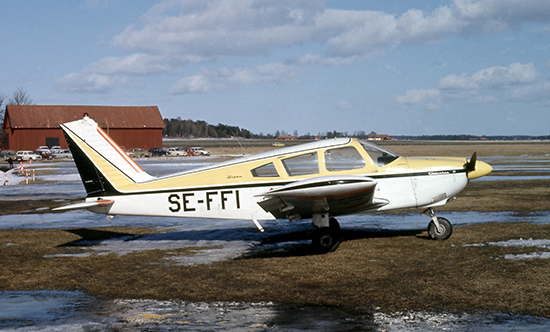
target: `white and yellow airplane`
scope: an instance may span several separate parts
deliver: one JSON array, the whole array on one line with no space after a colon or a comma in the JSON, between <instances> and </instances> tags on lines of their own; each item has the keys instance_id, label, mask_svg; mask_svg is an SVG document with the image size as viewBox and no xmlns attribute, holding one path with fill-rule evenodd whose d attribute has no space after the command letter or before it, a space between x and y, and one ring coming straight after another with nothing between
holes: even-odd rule
<instances>
[{"instance_id":1,"label":"white and yellow airplane","mask_svg":"<svg viewBox=\"0 0 550 332\"><path fill-rule=\"evenodd\" d=\"M446 204L464 189L470 180L488 174L492 169L490 165L476 160L475 152L471 159L440 157L403 157L366 141L348 138L329 139L275 150L167 176L155 177L148 174L125 153L92 119L85 115L83 119L61 125L87 193L85 202L61 207L56 210L87 209L102 214L234 219L250 219L263 232L260 220L286 219L294 220L311 218L317 229L313 237L313 245L324 252L333 249L339 238L339 222L333 217L348 214L415 208L425 209L424 213L431 217L428 226L429 235L435 239L446 239L452 234L452 224L446 219L435 215L432 208Z\"/></svg>"}]
</instances>

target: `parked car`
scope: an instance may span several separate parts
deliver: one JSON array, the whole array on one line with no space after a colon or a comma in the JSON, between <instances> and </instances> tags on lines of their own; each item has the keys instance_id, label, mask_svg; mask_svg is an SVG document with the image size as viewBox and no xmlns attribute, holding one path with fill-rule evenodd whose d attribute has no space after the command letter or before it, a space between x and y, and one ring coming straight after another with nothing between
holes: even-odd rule
<instances>
[{"instance_id":1,"label":"parked car","mask_svg":"<svg viewBox=\"0 0 550 332\"><path fill-rule=\"evenodd\" d=\"M135 158L149 157L151 155L143 149L141 148L133 148L129 150L128 149L127 153L130 157Z\"/></svg>"},{"instance_id":2,"label":"parked car","mask_svg":"<svg viewBox=\"0 0 550 332\"><path fill-rule=\"evenodd\" d=\"M168 152L168 151L165 150L159 147L154 147L156 148L152 148L148 151L150 155L155 156L166 156Z\"/></svg>"},{"instance_id":3,"label":"parked car","mask_svg":"<svg viewBox=\"0 0 550 332\"><path fill-rule=\"evenodd\" d=\"M45 153L50 154L51 151L50 150L48 146L39 146L35 151L35 153L40 154Z\"/></svg>"},{"instance_id":4,"label":"parked car","mask_svg":"<svg viewBox=\"0 0 550 332\"><path fill-rule=\"evenodd\" d=\"M72 154L69 149L59 149L57 150L52 150L52 154L53 158L57 159L68 158L72 158Z\"/></svg>"},{"instance_id":5,"label":"parked car","mask_svg":"<svg viewBox=\"0 0 550 332\"><path fill-rule=\"evenodd\" d=\"M33 160L38 160L42 159L42 156L41 155L29 150L22 150L16 152L16 160L26 161Z\"/></svg>"},{"instance_id":6,"label":"parked car","mask_svg":"<svg viewBox=\"0 0 550 332\"><path fill-rule=\"evenodd\" d=\"M187 152L188 157L189 156L193 156L197 155L195 151L194 152L191 148L183 147L182 149Z\"/></svg>"},{"instance_id":7,"label":"parked car","mask_svg":"<svg viewBox=\"0 0 550 332\"><path fill-rule=\"evenodd\" d=\"M195 154L196 155L207 155L207 156L211 155L211 152L207 150L206 150L202 147L192 147L191 149Z\"/></svg>"},{"instance_id":8,"label":"parked car","mask_svg":"<svg viewBox=\"0 0 550 332\"><path fill-rule=\"evenodd\" d=\"M12 160L16 160L17 158L16 153L12 151L4 151L3 154L3 158L7 161L11 156Z\"/></svg>"},{"instance_id":9,"label":"parked car","mask_svg":"<svg viewBox=\"0 0 550 332\"><path fill-rule=\"evenodd\" d=\"M173 148L169 148L167 154L169 156L175 157L180 156L187 156L187 151L184 149L180 147L171 147Z\"/></svg>"},{"instance_id":10,"label":"parked car","mask_svg":"<svg viewBox=\"0 0 550 332\"><path fill-rule=\"evenodd\" d=\"M39 146L35 151L35 153L40 155L42 158L43 159L52 159L53 157L51 153L51 151L48 146Z\"/></svg>"}]
</instances>

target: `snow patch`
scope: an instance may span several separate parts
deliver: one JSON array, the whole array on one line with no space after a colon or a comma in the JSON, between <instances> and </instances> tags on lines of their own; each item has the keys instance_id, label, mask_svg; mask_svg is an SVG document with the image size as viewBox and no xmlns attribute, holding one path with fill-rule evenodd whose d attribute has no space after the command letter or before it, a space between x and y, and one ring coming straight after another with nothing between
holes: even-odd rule
<instances>
[{"instance_id":1,"label":"snow patch","mask_svg":"<svg viewBox=\"0 0 550 332\"><path fill-rule=\"evenodd\" d=\"M16 169L11 169L6 172L0 171L0 186L10 186L17 185L25 181L25 177L22 176L16 173Z\"/></svg>"},{"instance_id":2,"label":"snow patch","mask_svg":"<svg viewBox=\"0 0 550 332\"><path fill-rule=\"evenodd\" d=\"M489 242L485 243L469 244L465 244L462 246L469 247L496 246L502 247L521 248L528 248L532 247L542 249L546 249L550 248L550 239L521 239L513 239L505 241ZM507 254L503 256L504 259L517 260L544 259L550 259L550 251L542 251L540 252L534 252L527 254Z\"/></svg>"}]
</instances>

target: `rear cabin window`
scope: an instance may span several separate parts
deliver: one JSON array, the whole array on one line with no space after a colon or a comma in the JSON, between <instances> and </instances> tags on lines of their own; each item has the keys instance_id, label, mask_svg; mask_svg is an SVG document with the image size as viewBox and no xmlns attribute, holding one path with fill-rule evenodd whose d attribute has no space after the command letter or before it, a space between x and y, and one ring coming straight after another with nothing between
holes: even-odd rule
<instances>
[{"instance_id":1,"label":"rear cabin window","mask_svg":"<svg viewBox=\"0 0 550 332\"><path fill-rule=\"evenodd\" d=\"M255 177L278 177L279 175L273 163L269 163L251 170L252 175Z\"/></svg>"},{"instance_id":2,"label":"rear cabin window","mask_svg":"<svg viewBox=\"0 0 550 332\"><path fill-rule=\"evenodd\" d=\"M319 174L319 166L316 152L308 154L300 155L295 157L291 157L283 160L281 160L289 176L296 176L312 174Z\"/></svg>"},{"instance_id":3,"label":"rear cabin window","mask_svg":"<svg viewBox=\"0 0 550 332\"><path fill-rule=\"evenodd\" d=\"M325 151L325 165L327 170L332 172L349 170L356 169L360 169L366 166L366 162L359 153L354 147L345 147L343 148L333 149Z\"/></svg>"}]
</instances>

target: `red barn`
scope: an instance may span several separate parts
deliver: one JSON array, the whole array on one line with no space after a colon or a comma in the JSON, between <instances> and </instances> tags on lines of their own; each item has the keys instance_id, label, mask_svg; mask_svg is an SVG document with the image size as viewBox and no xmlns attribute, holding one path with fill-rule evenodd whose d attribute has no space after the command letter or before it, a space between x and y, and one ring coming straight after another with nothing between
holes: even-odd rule
<instances>
[{"instance_id":1,"label":"red barn","mask_svg":"<svg viewBox=\"0 0 550 332\"><path fill-rule=\"evenodd\" d=\"M162 147L162 131L165 126L157 106L86 106L24 105L7 105L4 117L4 128L7 135L7 149L16 150L34 150L40 146L60 146L64 149L68 147L63 134L59 126L62 123L80 119L86 114L97 122L118 144L127 148L143 148L147 150L154 147Z\"/></svg>"}]
</instances>

